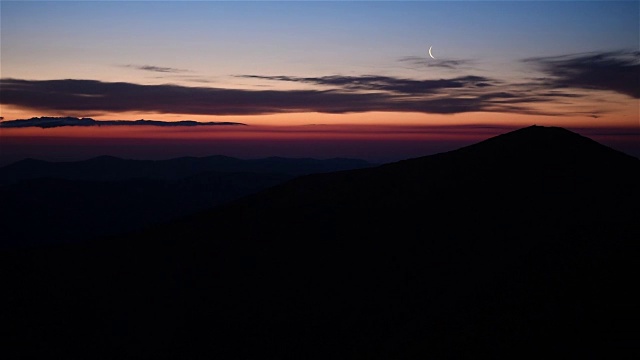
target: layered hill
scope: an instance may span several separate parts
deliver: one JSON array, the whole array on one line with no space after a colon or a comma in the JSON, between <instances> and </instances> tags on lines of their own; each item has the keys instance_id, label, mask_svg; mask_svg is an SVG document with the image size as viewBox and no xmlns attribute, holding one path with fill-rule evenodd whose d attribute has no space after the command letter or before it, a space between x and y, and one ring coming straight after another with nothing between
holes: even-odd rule
<instances>
[{"instance_id":1,"label":"layered hill","mask_svg":"<svg viewBox=\"0 0 640 360\"><path fill-rule=\"evenodd\" d=\"M53 178L73 180L106 181L115 181L135 178L173 180L180 179L210 171L223 172L242 172L255 173L286 174L294 176L367 167L372 165L363 160L342 158L326 159L272 157L257 159L241 159L218 155L203 157L183 157L165 160L139 160L125 159L109 156L103 156L81 161L55 162L32 159L25 159L0 168L0 183L14 183L21 180L44 178Z\"/></svg>"},{"instance_id":2,"label":"layered hill","mask_svg":"<svg viewBox=\"0 0 640 360\"><path fill-rule=\"evenodd\" d=\"M246 160L223 156L187 157L164 160L133 160L102 156L82 161L56 162L28 159L0 168L0 224L3 234L0 240L0 246L9 245L87 241L97 238L139 229L207 209L281 183L300 175L372 166L365 161L353 159L267 158Z\"/></svg>"},{"instance_id":3,"label":"layered hill","mask_svg":"<svg viewBox=\"0 0 640 360\"><path fill-rule=\"evenodd\" d=\"M564 129L531 126L459 150L370 168L304 176L217 208L147 231L89 244L3 252L10 312L2 321L12 327L12 342L21 345L22 354L133 358L311 359L538 358L550 354L569 357L600 358L617 354L632 355L637 352L638 332L631 326L640 319L633 284L640 231L640 161Z\"/></svg>"}]
</instances>

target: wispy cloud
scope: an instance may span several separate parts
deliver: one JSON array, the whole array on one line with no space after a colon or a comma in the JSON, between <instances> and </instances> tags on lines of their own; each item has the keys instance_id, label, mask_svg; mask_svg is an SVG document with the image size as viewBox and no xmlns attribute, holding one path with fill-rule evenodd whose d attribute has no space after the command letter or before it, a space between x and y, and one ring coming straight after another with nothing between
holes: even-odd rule
<instances>
[{"instance_id":1,"label":"wispy cloud","mask_svg":"<svg viewBox=\"0 0 640 360\"><path fill-rule=\"evenodd\" d=\"M548 76L540 79L541 83L550 88L572 88L602 90L608 90L620 93L635 98L640 98L640 51L614 51L610 52L598 52L548 57L540 57L524 59L524 63L532 63Z\"/></svg>"},{"instance_id":2,"label":"wispy cloud","mask_svg":"<svg viewBox=\"0 0 640 360\"><path fill-rule=\"evenodd\" d=\"M529 113L540 113L528 108L529 104L553 100L520 90L496 89L489 79L470 75L451 79L433 80L414 80L372 76L356 77L332 76L313 78L279 77L291 81L310 82L335 85L336 89L322 90L249 90L206 87L190 87L175 85L145 85L121 82L114 83L91 80L43 80L1 79L2 93L1 103L39 110L65 112L138 112L225 115L251 115L302 112L343 113L377 111L400 112L416 112L446 114L481 111ZM272 79L268 76L254 76L259 78Z\"/></svg>"},{"instance_id":3,"label":"wispy cloud","mask_svg":"<svg viewBox=\"0 0 640 360\"><path fill-rule=\"evenodd\" d=\"M315 112L338 113L383 110L389 107L390 96L379 94L347 94L330 91L316 91L294 90L287 91L267 90L262 91L205 87L190 87L175 85L145 85L121 82L104 82L93 80L74 80L70 79L37 81L32 80L2 79L0 83L3 90L2 103L43 110L99 111L112 112L141 111L146 112L222 115L252 115L291 112Z\"/></svg>"},{"instance_id":4,"label":"wispy cloud","mask_svg":"<svg viewBox=\"0 0 640 360\"><path fill-rule=\"evenodd\" d=\"M433 59L424 57L412 56L406 56L397 60L400 62L419 67L433 67L451 69L456 69L469 66L469 65L473 64L473 60L465 59Z\"/></svg>"},{"instance_id":5,"label":"wispy cloud","mask_svg":"<svg viewBox=\"0 0 640 360\"><path fill-rule=\"evenodd\" d=\"M444 89L465 88L470 88L490 86L494 81L484 77L469 75L449 79L423 80L408 79L384 76L369 75L355 76L342 76L338 75L319 77L268 76L252 75L238 75L238 77L271 80L305 83L318 85L329 86L343 90L374 91L383 91L392 93L413 95L422 94L431 94L436 93Z\"/></svg>"},{"instance_id":6,"label":"wispy cloud","mask_svg":"<svg viewBox=\"0 0 640 360\"><path fill-rule=\"evenodd\" d=\"M149 65L135 65L130 64L126 65L120 65L123 67L132 68L140 70L155 72L166 73L181 73L188 72L188 70L184 69L175 68L169 67L164 67Z\"/></svg>"}]
</instances>

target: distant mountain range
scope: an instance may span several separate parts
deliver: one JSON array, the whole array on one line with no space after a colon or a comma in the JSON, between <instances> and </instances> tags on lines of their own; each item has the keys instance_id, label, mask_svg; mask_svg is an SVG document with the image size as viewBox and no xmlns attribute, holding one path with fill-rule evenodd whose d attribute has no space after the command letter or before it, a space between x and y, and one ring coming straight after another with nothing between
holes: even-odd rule
<instances>
[{"instance_id":1,"label":"distant mountain range","mask_svg":"<svg viewBox=\"0 0 640 360\"><path fill-rule=\"evenodd\" d=\"M369 168L303 176L212 209L144 231L82 244L4 250L1 255L7 313L2 318L17 354L25 356L157 359L211 358L224 359L472 359L484 358L537 359L550 356L570 358L631 358L638 352L638 298L634 290L640 222L640 161L564 129L534 126L507 133L458 150Z\"/></svg>"},{"instance_id":2,"label":"distant mountain range","mask_svg":"<svg viewBox=\"0 0 640 360\"><path fill-rule=\"evenodd\" d=\"M174 121L148 120L141 119L139 120L95 120L91 118L63 117L35 117L28 119L21 119L1 121L0 128L18 128L31 127L50 128L66 126L157 126L173 127L180 126L204 126L227 125L241 125L246 126L246 124L234 122L199 122L190 120Z\"/></svg>"},{"instance_id":3,"label":"distant mountain range","mask_svg":"<svg viewBox=\"0 0 640 360\"><path fill-rule=\"evenodd\" d=\"M81 161L61 162L54 162L32 159L25 159L0 168L0 183L9 183L27 179L44 178L56 178L74 180L86 180L111 181L138 178L172 180L180 179L210 171L227 172L274 173L296 176L322 172L328 172L368 167L372 165L364 160L343 158L323 159L270 157L258 159L241 159L217 155L205 157L183 157L165 160L138 160L122 159L110 156L102 156Z\"/></svg>"},{"instance_id":4,"label":"distant mountain range","mask_svg":"<svg viewBox=\"0 0 640 360\"><path fill-rule=\"evenodd\" d=\"M107 156L102 156L88 160L71 162L51 162L27 159L0 168L0 224L3 234L0 244L24 244L66 242L105 236L137 229L215 206L267 188L301 175L367 167L372 165L362 160L340 158L321 160L306 158L269 158L246 160L223 156L189 157L155 161L147 160L128 160ZM38 226L29 226L30 221L37 221Z\"/></svg>"}]
</instances>

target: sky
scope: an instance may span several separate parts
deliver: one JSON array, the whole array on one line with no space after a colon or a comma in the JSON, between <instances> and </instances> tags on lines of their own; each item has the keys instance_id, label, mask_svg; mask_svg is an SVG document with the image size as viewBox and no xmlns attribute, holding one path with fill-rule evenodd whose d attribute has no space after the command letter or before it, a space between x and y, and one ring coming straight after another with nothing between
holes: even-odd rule
<instances>
[{"instance_id":1,"label":"sky","mask_svg":"<svg viewBox=\"0 0 640 360\"><path fill-rule=\"evenodd\" d=\"M172 126L65 126L50 128L28 126L0 127L0 165L26 157L54 160L81 159L105 154L139 159L220 154L248 158L271 156L304 157L357 157L376 162L387 162L449 150L514 129L531 125L562 126L636 156L640 156L640 1L274 1L4 1L0 2L1 45L0 114L4 122L35 117L90 117L96 120L138 120L224 122L245 124L190 127Z\"/></svg>"}]
</instances>

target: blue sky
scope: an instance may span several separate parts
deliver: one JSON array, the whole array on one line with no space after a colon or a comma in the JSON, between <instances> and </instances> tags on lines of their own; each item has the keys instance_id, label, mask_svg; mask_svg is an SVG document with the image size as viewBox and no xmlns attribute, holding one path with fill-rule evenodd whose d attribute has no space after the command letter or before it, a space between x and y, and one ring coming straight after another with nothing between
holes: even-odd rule
<instances>
[{"instance_id":1,"label":"blue sky","mask_svg":"<svg viewBox=\"0 0 640 360\"><path fill-rule=\"evenodd\" d=\"M425 56L430 45L438 58L473 60L479 71L517 71L519 59L536 56L550 56L585 52L638 48L638 2L554 1L529 2L503 1L322 2L228 2L206 1L195 2L161 1L120 2L82 1L18 2L2 1L2 77L32 78L84 78L92 74L95 78L105 80L124 76L151 83L157 81L147 74L135 74L116 65L154 65L186 70L192 75L203 75L217 81L231 81L230 75L252 73L263 75L316 75L382 73L389 74L406 73L397 59L409 56ZM439 76L439 72L412 75Z\"/></svg>"}]
</instances>

